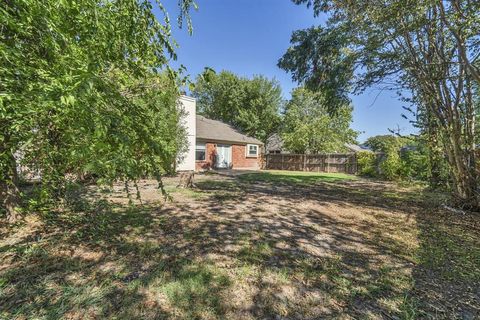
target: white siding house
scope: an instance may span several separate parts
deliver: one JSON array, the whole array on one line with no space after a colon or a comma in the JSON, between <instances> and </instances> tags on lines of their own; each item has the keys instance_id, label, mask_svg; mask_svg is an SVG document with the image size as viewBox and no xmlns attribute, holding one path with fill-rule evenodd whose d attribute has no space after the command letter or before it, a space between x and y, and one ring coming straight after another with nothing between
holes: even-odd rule
<instances>
[{"instance_id":1,"label":"white siding house","mask_svg":"<svg viewBox=\"0 0 480 320\"><path fill-rule=\"evenodd\" d=\"M194 98L186 96L180 96L180 102L185 112L184 122L183 125L187 128L188 150L186 153L182 155L182 158L177 165L177 171L195 171L195 156L196 134L196 101Z\"/></svg>"}]
</instances>

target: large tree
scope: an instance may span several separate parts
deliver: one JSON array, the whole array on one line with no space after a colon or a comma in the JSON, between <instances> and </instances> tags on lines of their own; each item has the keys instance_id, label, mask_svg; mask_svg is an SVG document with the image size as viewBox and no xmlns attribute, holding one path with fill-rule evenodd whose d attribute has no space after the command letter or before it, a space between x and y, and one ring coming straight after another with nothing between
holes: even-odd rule
<instances>
[{"instance_id":1,"label":"large tree","mask_svg":"<svg viewBox=\"0 0 480 320\"><path fill-rule=\"evenodd\" d=\"M401 137L391 134L389 135L379 135L370 137L365 141L365 145L369 147L372 150L376 152L381 152L386 153L392 146L398 149L405 146L409 144L409 143L415 139L412 137Z\"/></svg>"},{"instance_id":2,"label":"large tree","mask_svg":"<svg viewBox=\"0 0 480 320\"><path fill-rule=\"evenodd\" d=\"M154 2L146 0L82 0L76 1L38 0L5 0L0 5L0 18L2 22L0 29L0 192L1 204L11 222L17 218L21 195L18 188L17 169L18 161L30 168L39 169L44 193L53 198L61 194L67 173L86 172L109 181L116 179L136 179L146 174L158 175L169 170L181 144L181 129L178 125L179 110L176 106L178 94L175 72L169 70L170 77L156 75L158 70L167 69L168 58L174 57L175 44L171 36L168 15L160 4L160 12L164 12L164 21L159 21L154 14ZM184 18L193 2L192 0L178 0Z\"/></svg>"},{"instance_id":3,"label":"large tree","mask_svg":"<svg viewBox=\"0 0 480 320\"><path fill-rule=\"evenodd\" d=\"M225 122L237 128L246 134L253 136L264 142L273 133L275 133L280 122L280 111L282 104L281 88L277 81L268 79L262 76L255 76L250 79L236 75L228 71L224 71L217 73L210 69L206 69L205 72L198 77L194 87L193 94L197 99L198 112L207 117Z\"/></svg>"},{"instance_id":4,"label":"large tree","mask_svg":"<svg viewBox=\"0 0 480 320\"><path fill-rule=\"evenodd\" d=\"M346 150L345 143L354 143L358 133L351 129L350 125L352 121L352 108L348 103L338 107L334 113L329 112L327 99L323 95L316 93L304 88L298 88L293 91L291 100L286 104L281 133L285 148L293 152L299 153L341 152Z\"/></svg>"},{"instance_id":5,"label":"large tree","mask_svg":"<svg viewBox=\"0 0 480 320\"><path fill-rule=\"evenodd\" d=\"M296 31L292 34L291 41L292 45L278 62L279 67L291 73L293 80L301 84L312 91L321 92L324 102L329 112L334 113L337 107L341 107L350 102L349 91L353 73L353 56L351 51L347 48L346 44L348 40L348 28L343 26L334 28L313 27L303 30Z\"/></svg>"},{"instance_id":6,"label":"large tree","mask_svg":"<svg viewBox=\"0 0 480 320\"><path fill-rule=\"evenodd\" d=\"M455 200L463 206L479 209L480 205L478 174L476 167L475 144L478 134L475 128L477 107L475 105L475 88L480 82L480 20L478 14L480 10L480 2L465 0L442 1L434 0L411 1L395 0L354 1L350 0L293 0L297 3L304 3L313 7L316 14L328 13L328 34L334 35L343 32L342 37L336 37L343 53L347 53L340 61L345 63L346 68L353 67L356 75L349 82L357 92L374 85L392 89L408 90L427 120L422 123L430 126L423 131L428 134L435 134L450 165L452 189ZM330 60L310 54L294 69L308 79L318 75L318 70L328 70ZM322 37L315 47L331 46L332 41L325 41ZM324 83L332 83L328 78L322 77ZM297 45L293 50L306 51Z\"/></svg>"}]
</instances>

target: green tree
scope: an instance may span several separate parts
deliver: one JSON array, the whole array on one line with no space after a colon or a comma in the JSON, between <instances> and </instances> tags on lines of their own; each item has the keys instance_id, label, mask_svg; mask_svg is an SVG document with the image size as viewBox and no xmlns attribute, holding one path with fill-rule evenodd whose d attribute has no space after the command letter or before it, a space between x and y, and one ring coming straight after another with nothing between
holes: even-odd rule
<instances>
[{"instance_id":1,"label":"green tree","mask_svg":"<svg viewBox=\"0 0 480 320\"><path fill-rule=\"evenodd\" d=\"M265 142L268 137L276 131L280 122L280 111L282 104L281 88L277 81L268 79L262 76L255 76L251 79L240 77L229 71L223 71L217 74L212 69L206 69L206 71L198 77L194 86L193 94L197 99L198 112L203 115L209 118L222 121L231 125L237 128L244 133Z\"/></svg>"},{"instance_id":2,"label":"green tree","mask_svg":"<svg viewBox=\"0 0 480 320\"><path fill-rule=\"evenodd\" d=\"M332 114L328 112L328 108L324 96L314 93L306 88L297 88L292 93L292 98L286 105L283 121L281 135L286 149L296 153L303 153L338 152L345 150L345 143L354 143L358 133L351 129L352 115L353 108L347 104L337 108L336 112Z\"/></svg>"},{"instance_id":3,"label":"green tree","mask_svg":"<svg viewBox=\"0 0 480 320\"><path fill-rule=\"evenodd\" d=\"M370 137L366 140L365 145L369 147L372 151L379 152L387 153L391 148L397 149L397 150L404 146L406 146L412 139L408 137L400 137L392 134L390 135L379 135Z\"/></svg>"},{"instance_id":4,"label":"green tree","mask_svg":"<svg viewBox=\"0 0 480 320\"><path fill-rule=\"evenodd\" d=\"M475 142L478 136L475 126L476 115L475 98L475 88L480 84L479 43L480 21L478 14L480 10L480 2L456 0L452 1L405 1L401 0L379 1L301 0L292 1L313 6L315 14L328 13L328 34L336 35L341 29L344 33L338 41L344 52L352 53L333 64L344 62L346 67L354 65L355 77L351 78L354 91L358 92L369 86L380 84L391 89L409 90L418 106L423 109L430 119L424 123L432 127L424 131L428 134L435 131L450 168L450 177L454 199L463 206L474 208L480 208L480 199ZM331 65L330 60L315 56L301 62L302 69L296 68L309 79L317 76L317 69L326 70ZM315 47L330 46L331 42L321 38Z\"/></svg>"},{"instance_id":5,"label":"green tree","mask_svg":"<svg viewBox=\"0 0 480 320\"><path fill-rule=\"evenodd\" d=\"M146 0L119 0L107 1L89 0L69 1L47 0L7 0L0 3L0 19L2 23L0 30L0 197L9 222L18 218L21 195L18 188L17 169L18 162L41 172L43 193L52 198L60 196L65 185L67 173L86 172L108 181L119 179L134 180L146 174L158 175L170 169L182 139L171 139L181 133L178 124L179 110L176 106L178 94L177 74L169 70L170 77L157 76L158 70L166 70L169 57L175 57L168 16L160 4L160 12L164 12L164 22L158 21L153 12L153 2ZM188 10L194 2L190 0L179 0L182 11L181 19L188 18Z\"/></svg>"},{"instance_id":6,"label":"green tree","mask_svg":"<svg viewBox=\"0 0 480 320\"><path fill-rule=\"evenodd\" d=\"M342 26L335 28L312 27L304 30L299 30L294 32L290 41L292 45L278 62L279 67L291 73L294 81L313 91L322 93L325 104L330 112L334 112L337 107L343 107L346 103L350 102L348 95L352 80L354 59L351 50L347 48L348 34L348 29Z\"/></svg>"}]
</instances>

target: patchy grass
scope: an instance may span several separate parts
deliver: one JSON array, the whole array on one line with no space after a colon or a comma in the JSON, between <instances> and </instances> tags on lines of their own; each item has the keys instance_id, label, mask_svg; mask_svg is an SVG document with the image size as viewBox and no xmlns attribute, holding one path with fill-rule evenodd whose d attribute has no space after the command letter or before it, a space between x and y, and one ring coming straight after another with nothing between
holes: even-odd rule
<instances>
[{"instance_id":1,"label":"patchy grass","mask_svg":"<svg viewBox=\"0 0 480 320\"><path fill-rule=\"evenodd\" d=\"M275 183L298 184L314 184L320 182L334 182L354 180L359 179L355 176L341 173L319 173L313 172L291 171L270 170L266 171L242 174L239 178L240 180L246 182L266 182Z\"/></svg>"},{"instance_id":2,"label":"patchy grass","mask_svg":"<svg viewBox=\"0 0 480 320\"><path fill-rule=\"evenodd\" d=\"M449 281L460 280L467 282L480 283L480 248L479 243L480 231L478 221L473 221L468 217L457 216L458 222L452 221L450 217L446 217L442 215L437 223L433 224L428 220L423 222L422 229L420 236L423 240L422 245L417 254L419 263L427 267L441 277ZM467 221L460 221L464 219L471 222L470 229Z\"/></svg>"},{"instance_id":3,"label":"patchy grass","mask_svg":"<svg viewBox=\"0 0 480 320\"><path fill-rule=\"evenodd\" d=\"M0 319L263 319L309 319L328 318L357 319L476 318L480 311L480 260L479 217L469 214L458 216L435 206L432 196L419 187L409 188L359 179L347 175L268 171L232 177L216 175L197 175L194 190L177 189L175 179L166 179L166 188L174 199L165 203L154 182L146 181L138 186L143 199L130 201L120 185L108 190L86 190L87 198L75 190L66 208L28 216L25 222L12 227L0 226Z\"/></svg>"}]
</instances>

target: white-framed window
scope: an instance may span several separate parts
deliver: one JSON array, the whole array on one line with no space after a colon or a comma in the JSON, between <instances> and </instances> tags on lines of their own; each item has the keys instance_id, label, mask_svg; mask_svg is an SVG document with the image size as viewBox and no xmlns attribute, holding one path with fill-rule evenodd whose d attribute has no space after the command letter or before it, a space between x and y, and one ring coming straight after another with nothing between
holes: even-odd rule
<instances>
[{"instance_id":1,"label":"white-framed window","mask_svg":"<svg viewBox=\"0 0 480 320\"><path fill-rule=\"evenodd\" d=\"M259 146L254 144L247 144L246 153L247 153L246 156L249 157L258 157L259 151Z\"/></svg>"},{"instance_id":2,"label":"white-framed window","mask_svg":"<svg viewBox=\"0 0 480 320\"><path fill-rule=\"evenodd\" d=\"M195 160L198 161L205 161L206 157L206 144L204 143L198 143L197 141L196 145L195 154Z\"/></svg>"}]
</instances>

